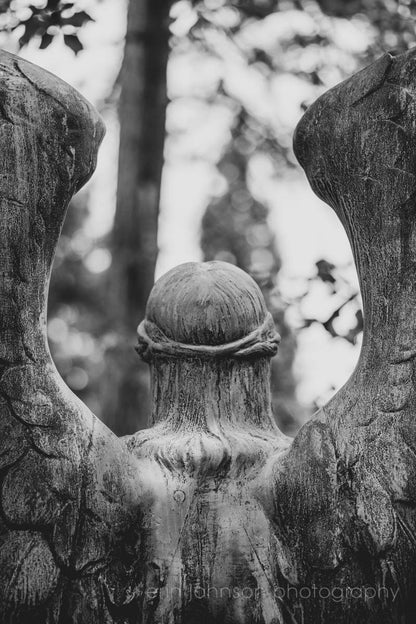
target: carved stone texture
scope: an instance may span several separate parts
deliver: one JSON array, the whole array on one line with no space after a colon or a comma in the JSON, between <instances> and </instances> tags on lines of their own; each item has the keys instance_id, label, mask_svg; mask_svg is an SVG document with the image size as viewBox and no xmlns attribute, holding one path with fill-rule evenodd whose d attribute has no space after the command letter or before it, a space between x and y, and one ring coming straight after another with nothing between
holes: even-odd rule
<instances>
[{"instance_id":1,"label":"carved stone texture","mask_svg":"<svg viewBox=\"0 0 416 624\"><path fill-rule=\"evenodd\" d=\"M151 366L154 392L153 427L125 440L119 440L64 386L51 361L46 338L46 294L51 262L69 198L91 174L103 129L97 114L75 91L51 75L14 56L0 52L1 155L0 170L1 291L0 432L0 622L4 624L111 624L223 622L282 622L282 606L273 596L271 526L258 499L259 474L269 456L289 446L271 418L269 378L270 357L277 352L278 337L258 286L245 273L225 263L181 266L164 277L154 288L147 307L147 317L140 327L138 349Z\"/></svg>"},{"instance_id":2,"label":"carved stone texture","mask_svg":"<svg viewBox=\"0 0 416 624\"><path fill-rule=\"evenodd\" d=\"M149 589L154 591L155 603L154 622L178 622L192 624L196 622L250 624L257 622L277 623L283 621L282 607L274 597L272 535L271 526L258 499L259 484L258 477L268 457L287 448L289 441L277 428L272 418L270 404L270 358L277 350L278 335L259 288L249 276L239 269L223 262L210 262L201 264L189 263L175 268L157 282L148 301L146 319L139 327L139 351L151 366L153 402L152 427L128 438L128 447L140 461L148 460L155 503L150 508L150 535L147 556L157 574Z\"/></svg>"},{"instance_id":3,"label":"carved stone texture","mask_svg":"<svg viewBox=\"0 0 416 624\"><path fill-rule=\"evenodd\" d=\"M387 54L353 77L325 93L307 110L296 131L293 147L314 191L336 211L348 233L361 283L364 306L365 329L361 356L352 377L330 402L300 431L289 453L272 461L264 478L270 488L263 498L280 544L276 548L277 577L291 589L286 605L295 622L414 622L416 615L416 397L415 392L416 304L416 50L398 56ZM283 562L281 552L291 554Z\"/></svg>"},{"instance_id":4,"label":"carved stone texture","mask_svg":"<svg viewBox=\"0 0 416 624\"><path fill-rule=\"evenodd\" d=\"M378 623L413 622L416 611L416 513L416 471L414 366L416 221L415 217L416 53L385 57L321 97L305 114L295 136L295 150L316 192L338 212L350 236L361 280L365 311L365 334L361 358L354 374L341 391L300 432L291 445L275 426L270 409L269 365L279 340L258 286L245 273L226 263L186 264L171 271L155 285L147 306L146 319L140 324L138 352L151 366L153 401L150 429L119 440L64 386L51 361L47 345L45 302L51 261L69 198L91 174L103 129L97 114L75 91L51 75L18 58L0 52L0 328L0 624L195 624Z\"/></svg>"},{"instance_id":5,"label":"carved stone texture","mask_svg":"<svg viewBox=\"0 0 416 624\"><path fill-rule=\"evenodd\" d=\"M141 547L137 472L122 443L81 404L60 379L50 358L46 335L46 295L51 263L69 199L89 178L95 166L96 153L104 132L103 124L91 106L69 86L48 73L19 58L2 51L0 57L0 475L0 622L17 624L126 622L126 606L137 593L140 584L137 552Z\"/></svg>"}]
</instances>

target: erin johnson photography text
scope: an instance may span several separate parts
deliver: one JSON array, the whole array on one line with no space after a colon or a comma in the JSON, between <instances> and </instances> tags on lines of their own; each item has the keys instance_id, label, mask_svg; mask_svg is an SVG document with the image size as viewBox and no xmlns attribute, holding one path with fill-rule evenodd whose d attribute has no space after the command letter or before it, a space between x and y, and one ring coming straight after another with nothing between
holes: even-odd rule
<instances>
[{"instance_id":1,"label":"erin johnson photography text","mask_svg":"<svg viewBox=\"0 0 416 624\"><path fill-rule=\"evenodd\" d=\"M285 587L279 586L270 587L266 592L273 594L276 600L307 600L311 599L328 600L335 602L362 600L368 601L379 600L386 602L395 602L399 594L399 588L366 585L358 586L318 586L313 584L309 586L296 587L287 585ZM161 590L172 598L193 600L242 598L249 599L254 598L258 599L266 590L258 587L245 587L235 586L217 587L213 586L203 587L199 585L188 585L185 591L180 587L169 587ZM148 587L145 591L146 598L150 600L155 599L160 592L160 588Z\"/></svg>"}]
</instances>

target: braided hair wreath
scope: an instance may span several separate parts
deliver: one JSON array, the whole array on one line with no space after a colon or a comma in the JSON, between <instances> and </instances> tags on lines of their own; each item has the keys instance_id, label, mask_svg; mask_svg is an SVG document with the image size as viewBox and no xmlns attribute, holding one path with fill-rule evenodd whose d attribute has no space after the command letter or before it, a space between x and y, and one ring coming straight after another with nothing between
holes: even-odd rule
<instances>
[{"instance_id":1,"label":"braided hair wreath","mask_svg":"<svg viewBox=\"0 0 416 624\"><path fill-rule=\"evenodd\" d=\"M138 327L138 344L135 350L143 360L148 362L157 357L167 356L180 358L189 357L196 357L217 358L228 357L237 359L264 356L272 357L277 354L280 336L276 330L272 316L268 311L262 324L243 338L220 345L207 345L189 344L178 342L167 337L161 329L154 323L145 319Z\"/></svg>"}]
</instances>

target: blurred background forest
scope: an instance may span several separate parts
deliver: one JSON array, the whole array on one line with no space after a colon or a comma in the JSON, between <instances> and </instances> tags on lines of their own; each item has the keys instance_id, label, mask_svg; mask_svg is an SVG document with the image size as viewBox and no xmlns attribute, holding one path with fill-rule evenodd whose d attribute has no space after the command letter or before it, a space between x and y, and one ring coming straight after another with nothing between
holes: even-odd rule
<instances>
[{"instance_id":1,"label":"blurred background forest","mask_svg":"<svg viewBox=\"0 0 416 624\"><path fill-rule=\"evenodd\" d=\"M136 327L143 317L147 298L155 277L181 262L218 259L236 264L251 274L262 289L283 339L272 369L274 414L283 430L292 434L346 379L355 365L361 340L362 318L357 280L345 234L334 215L311 192L292 152L292 133L303 112L316 97L387 50L404 51L415 44L415 0L76 0L0 0L0 45L52 71L75 86L95 104L108 125L95 176L72 201L59 244L50 286L48 333L53 358L66 383L119 435L145 427L149 406L149 382L147 370L134 353Z\"/></svg>"}]
</instances>

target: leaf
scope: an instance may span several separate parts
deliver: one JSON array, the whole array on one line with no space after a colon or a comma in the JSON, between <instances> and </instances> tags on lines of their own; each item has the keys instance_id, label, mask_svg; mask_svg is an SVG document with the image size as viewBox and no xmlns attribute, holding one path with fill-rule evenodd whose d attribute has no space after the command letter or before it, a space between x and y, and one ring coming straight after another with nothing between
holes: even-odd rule
<instances>
[{"instance_id":1,"label":"leaf","mask_svg":"<svg viewBox=\"0 0 416 624\"><path fill-rule=\"evenodd\" d=\"M316 262L317 276L319 278L324 282L328 282L329 283L334 284L336 280L332 274L332 271L336 268L333 264L323 259Z\"/></svg>"},{"instance_id":2,"label":"leaf","mask_svg":"<svg viewBox=\"0 0 416 624\"><path fill-rule=\"evenodd\" d=\"M38 16L32 15L29 19L22 23L25 28L24 34L22 36L19 40L20 47L22 47L28 43L36 35L43 35L46 28L44 23L40 20Z\"/></svg>"},{"instance_id":3,"label":"leaf","mask_svg":"<svg viewBox=\"0 0 416 624\"><path fill-rule=\"evenodd\" d=\"M39 49L45 49L52 43L53 39L53 35L46 33L42 36L42 39L39 47L41 48Z\"/></svg>"},{"instance_id":4,"label":"leaf","mask_svg":"<svg viewBox=\"0 0 416 624\"><path fill-rule=\"evenodd\" d=\"M84 11L74 13L71 17L63 17L60 21L61 25L68 25L73 27L78 28L82 27L86 22L90 21L94 21L92 17Z\"/></svg>"},{"instance_id":5,"label":"leaf","mask_svg":"<svg viewBox=\"0 0 416 624\"><path fill-rule=\"evenodd\" d=\"M53 11L45 18L49 26L60 26L62 22L61 9Z\"/></svg>"},{"instance_id":6,"label":"leaf","mask_svg":"<svg viewBox=\"0 0 416 624\"><path fill-rule=\"evenodd\" d=\"M76 56L82 49L83 51L83 46L79 39L76 35L64 35L64 42L74 53Z\"/></svg>"},{"instance_id":7,"label":"leaf","mask_svg":"<svg viewBox=\"0 0 416 624\"><path fill-rule=\"evenodd\" d=\"M356 319L356 325L350 329L348 333L345 337L346 340L352 344L356 344L357 338L363 330L363 314L361 310L358 310L355 315Z\"/></svg>"},{"instance_id":8,"label":"leaf","mask_svg":"<svg viewBox=\"0 0 416 624\"><path fill-rule=\"evenodd\" d=\"M249 64L258 63L262 63L270 69L274 68L273 67L273 60L271 56L265 51L259 48L254 47L251 53L251 57L249 59Z\"/></svg>"}]
</instances>

